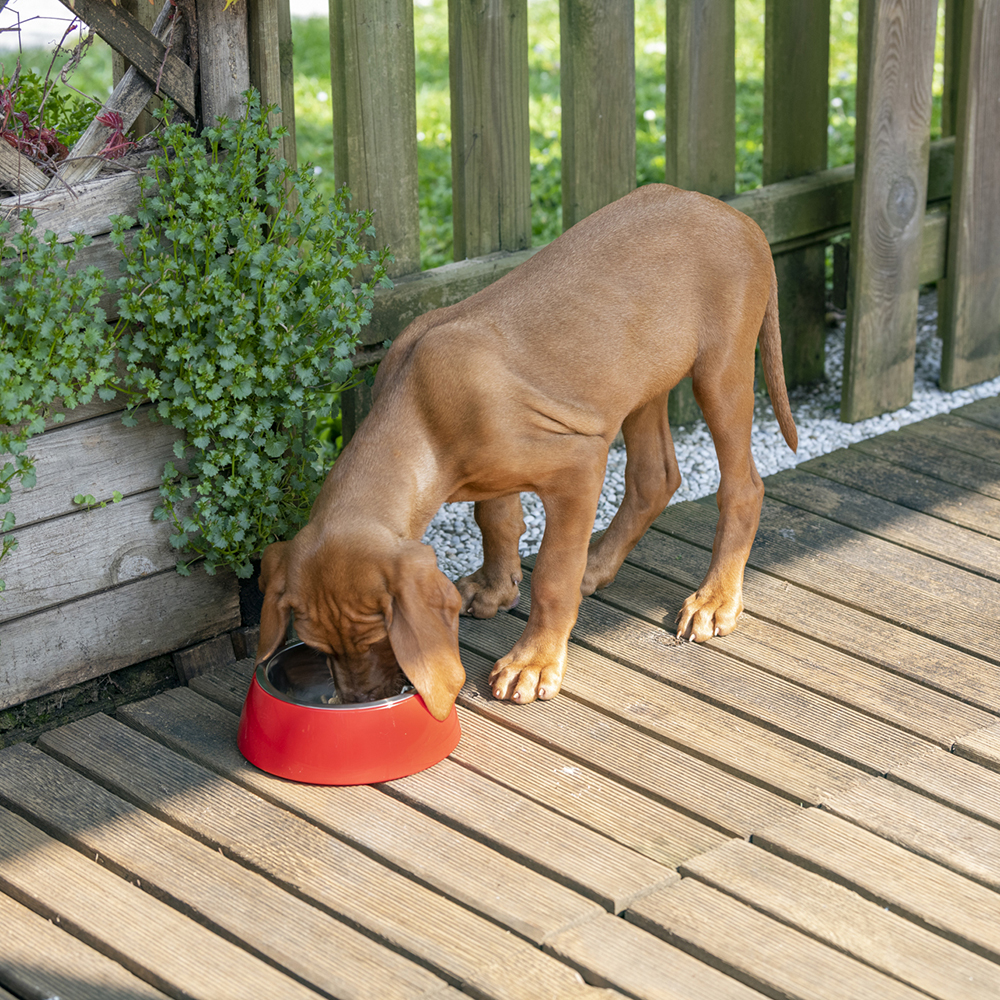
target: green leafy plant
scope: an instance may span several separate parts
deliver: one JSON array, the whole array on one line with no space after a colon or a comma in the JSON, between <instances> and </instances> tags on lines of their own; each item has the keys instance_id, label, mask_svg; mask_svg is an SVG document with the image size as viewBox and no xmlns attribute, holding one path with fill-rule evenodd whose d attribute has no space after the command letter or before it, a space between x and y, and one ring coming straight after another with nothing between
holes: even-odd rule
<instances>
[{"instance_id":1,"label":"green leafy plant","mask_svg":"<svg viewBox=\"0 0 1000 1000\"><path fill-rule=\"evenodd\" d=\"M245 578L252 572L251 560L268 542L287 537L303 524L334 454L314 431L318 421L327 420L339 392L357 380L350 360L362 326L369 320L374 286L384 283L387 250L373 250L371 214L351 211L345 190L326 200L314 192L311 167L295 172L277 155L282 129L271 134L257 94L250 90L243 118L195 134L187 124L167 124L161 135L162 154L150 160L151 176L143 180L136 236L129 234L136 220L123 216L115 219L112 239L124 255L119 310L130 326L120 341L133 388L152 401L151 416L184 432L163 472L157 517L173 522L172 542L183 554L178 566L182 573L201 558L208 573L225 564ZM355 287L352 279L360 267L369 276Z\"/></svg>"},{"instance_id":2,"label":"green leafy plant","mask_svg":"<svg viewBox=\"0 0 1000 1000\"><path fill-rule=\"evenodd\" d=\"M65 415L52 409L58 402L67 410L90 401L97 392L105 400L114 397L116 331L110 327L99 303L107 283L98 268L71 269L78 250L90 242L89 237L76 235L71 243L60 243L51 231L42 240L36 237L37 222L29 210L21 215L18 231L12 233L9 219L0 224L0 468L0 505L10 502L14 483L30 489L35 483L35 465L28 452L30 438L44 429L47 417L59 423ZM16 547L16 539L6 535L15 525L14 511L6 511L0 521L0 559Z\"/></svg>"}]
</instances>

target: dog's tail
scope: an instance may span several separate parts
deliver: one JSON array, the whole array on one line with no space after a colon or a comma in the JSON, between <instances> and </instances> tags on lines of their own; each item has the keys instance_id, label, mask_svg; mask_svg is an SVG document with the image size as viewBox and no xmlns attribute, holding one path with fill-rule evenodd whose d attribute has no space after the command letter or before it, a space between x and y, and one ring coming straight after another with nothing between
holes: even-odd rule
<instances>
[{"instance_id":1,"label":"dog's tail","mask_svg":"<svg viewBox=\"0 0 1000 1000\"><path fill-rule=\"evenodd\" d=\"M787 393L784 375L778 312L778 294L776 277L772 267L771 276L771 289L758 339L764 375L773 409L784 438L791 449L797 452L797 430L792 416Z\"/></svg>"}]
</instances>

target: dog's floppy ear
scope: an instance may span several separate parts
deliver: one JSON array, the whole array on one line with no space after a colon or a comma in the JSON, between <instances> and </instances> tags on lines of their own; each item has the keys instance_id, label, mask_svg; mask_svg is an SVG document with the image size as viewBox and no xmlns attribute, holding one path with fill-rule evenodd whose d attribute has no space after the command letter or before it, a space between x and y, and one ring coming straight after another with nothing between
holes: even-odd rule
<instances>
[{"instance_id":1,"label":"dog's floppy ear","mask_svg":"<svg viewBox=\"0 0 1000 1000\"><path fill-rule=\"evenodd\" d=\"M274 654L284 644L291 618L291 608L285 597L287 570L286 563L290 542L277 542L267 546L263 554L258 586L264 595L256 660L257 665Z\"/></svg>"},{"instance_id":2,"label":"dog's floppy ear","mask_svg":"<svg viewBox=\"0 0 1000 1000\"><path fill-rule=\"evenodd\" d=\"M458 621L461 599L457 590L438 568L433 550L420 543L408 543L402 555L395 563L395 578L389 582L390 603L385 612L388 637L399 666L421 696L431 714L441 722L447 717L465 680L465 672L460 659L458 645Z\"/></svg>"}]
</instances>

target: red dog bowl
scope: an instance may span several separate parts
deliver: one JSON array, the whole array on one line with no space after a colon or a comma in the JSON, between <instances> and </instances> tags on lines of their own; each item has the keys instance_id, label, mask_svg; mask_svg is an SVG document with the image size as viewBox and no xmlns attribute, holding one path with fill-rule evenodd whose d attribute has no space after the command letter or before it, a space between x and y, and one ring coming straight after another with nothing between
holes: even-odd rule
<instances>
[{"instance_id":1,"label":"red dog bowl","mask_svg":"<svg viewBox=\"0 0 1000 1000\"><path fill-rule=\"evenodd\" d=\"M455 708L442 723L431 716L419 694L412 690L381 701L353 704L325 704L321 698L323 690L332 691L324 655L302 643L287 646L256 668L242 711L237 740L240 752L253 765L276 776L307 783L323 785L351 785L383 782L422 771L446 757L458 744L461 732ZM294 684L292 678L326 678L325 684Z\"/></svg>"}]
</instances>

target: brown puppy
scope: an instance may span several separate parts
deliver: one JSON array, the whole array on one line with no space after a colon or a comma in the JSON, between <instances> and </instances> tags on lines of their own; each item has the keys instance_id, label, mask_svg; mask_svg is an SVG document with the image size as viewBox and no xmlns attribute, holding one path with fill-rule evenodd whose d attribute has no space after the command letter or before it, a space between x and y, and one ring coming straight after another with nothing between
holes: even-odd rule
<instances>
[{"instance_id":1,"label":"brown puppy","mask_svg":"<svg viewBox=\"0 0 1000 1000\"><path fill-rule=\"evenodd\" d=\"M533 574L531 611L520 641L495 666L490 678L495 696L521 702L554 697L561 687L569 635L583 596L612 582L625 557L681 483L667 420L667 393L687 374L713 437L720 466L719 519L710 568L699 590L687 599L678 617L678 635L698 642L732 631L742 610L742 576L759 521L763 488L749 449L754 401L755 346L758 342L777 420L790 447L798 445L783 378L774 271L767 239L750 219L711 197L651 184L592 214L506 276L464 302L420 316L398 337L382 363L373 389L373 408L327 478L307 525L292 541L268 546L261 563L264 595L258 662L282 645L292 613L300 638L329 655L345 702L398 692L400 667L438 719L446 717L465 678L456 642L459 611L486 618L516 603L521 575L517 544L524 527L518 492L535 491L545 507L546 527ZM473 500L484 547L484 566L453 586L438 569L434 551L418 542L442 502ZM621 507L600 540L590 543L609 447L621 428L627 448L626 491Z\"/></svg>"}]
</instances>

